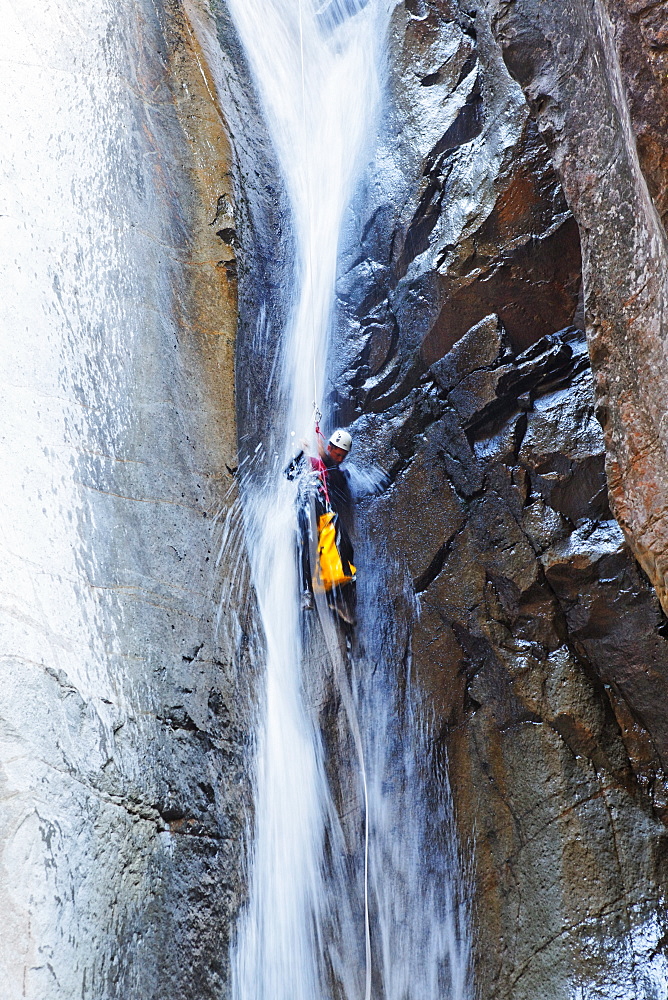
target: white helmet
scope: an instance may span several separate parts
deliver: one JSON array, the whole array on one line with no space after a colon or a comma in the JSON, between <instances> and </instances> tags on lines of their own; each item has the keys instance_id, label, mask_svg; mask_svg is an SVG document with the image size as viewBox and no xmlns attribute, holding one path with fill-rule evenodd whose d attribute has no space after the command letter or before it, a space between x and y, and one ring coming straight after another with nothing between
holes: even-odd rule
<instances>
[{"instance_id":1,"label":"white helmet","mask_svg":"<svg viewBox=\"0 0 668 1000\"><path fill-rule=\"evenodd\" d=\"M337 429L332 434L329 440L328 444L334 447L341 449L347 453L350 452L352 445L352 439L349 433L341 429Z\"/></svg>"}]
</instances>

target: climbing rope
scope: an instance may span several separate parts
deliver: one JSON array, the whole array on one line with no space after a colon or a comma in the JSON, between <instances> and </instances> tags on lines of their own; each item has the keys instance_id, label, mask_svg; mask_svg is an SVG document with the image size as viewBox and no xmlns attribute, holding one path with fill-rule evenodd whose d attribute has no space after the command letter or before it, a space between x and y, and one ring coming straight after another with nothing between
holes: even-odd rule
<instances>
[{"instance_id":1,"label":"climbing rope","mask_svg":"<svg viewBox=\"0 0 668 1000\"><path fill-rule=\"evenodd\" d=\"M322 483L325 497L327 510L332 510L329 496L327 482L327 468L321 457L316 457L312 459L312 466L319 475ZM320 428L320 421L322 418L322 414L314 401L314 412L313 417L315 428L316 438L320 438L324 444L325 438Z\"/></svg>"},{"instance_id":2,"label":"climbing rope","mask_svg":"<svg viewBox=\"0 0 668 1000\"><path fill-rule=\"evenodd\" d=\"M369 804L367 776L362 738L353 690L354 670L354 660L350 680L347 675L333 623L327 618L322 618L323 632L331 660L357 754L363 790L364 808L364 922L365 944L365 1000L371 1000L372 976L370 921L369 896Z\"/></svg>"},{"instance_id":3,"label":"climbing rope","mask_svg":"<svg viewBox=\"0 0 668 1000\"><path fill-rule=\"evenodd\" d=\"M308 138L306 111L305 64L304 53L303 22L302 0L299 0L298 8L299 12L299 29L302 99L302 115L305 181L308 219L308 259L309 291L312 333L311 341L312 351L314 393L314 400L317 400L318 388L315 341L315 315L313 286L312 235L313 219L310 178L307 166L308 159L306 155ZM313 405L317 408L316 401Z\"/></svg>"}]
</instances>

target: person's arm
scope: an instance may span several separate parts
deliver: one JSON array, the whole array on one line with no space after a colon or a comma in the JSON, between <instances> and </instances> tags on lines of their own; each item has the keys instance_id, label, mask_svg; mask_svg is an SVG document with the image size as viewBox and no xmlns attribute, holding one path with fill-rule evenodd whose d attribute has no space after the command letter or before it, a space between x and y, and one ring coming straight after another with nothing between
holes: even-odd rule
<instances>
[{"instance_id":1,"label":"person's arm","mask_svg":"<svg viewBox=\"0 0 668 1000\"><path fill-rule=\"evenodd\" d=\"M284 470L284 474L288 480L294 480L300 473L304 464L304 451L302 450L293 458Z\"/></svg>"}]
</instances>

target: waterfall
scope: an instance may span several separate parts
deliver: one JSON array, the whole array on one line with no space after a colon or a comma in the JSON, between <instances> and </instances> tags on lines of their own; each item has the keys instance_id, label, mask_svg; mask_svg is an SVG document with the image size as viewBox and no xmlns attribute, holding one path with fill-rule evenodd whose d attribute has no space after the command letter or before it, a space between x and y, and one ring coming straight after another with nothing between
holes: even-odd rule
<instances>
[{"instance_id":1,"label":"waterfall","mask_svg":"<svg viewBox=\"0 0 668 1000\"><path fill-rule=\"evenodd\" d=\"M391 626L373 629L391 643L384 652L368 633L366 644L345 642L324 608L303 622L299 611L295 548L295 491L280 473L300 438L312 434L314 403L322 404L341 230L356 187L374 150L380 107L389 5L382 0L227 0L252 73L289 200L295 252L294 287L286 291L287 328L272 333L281 337L271 443L252 457L253 474L242 487L246 539L264 639L263 660L265 687L259 713L256 753L255 800L247 907L242 912L231 956L234 1000L310 1000L380 996L393 1000L427 1000L445 995L461 1000L467 995L468 952L463 931L465 913L450 880L454 854L440 873L427 844L424 791L418 779L419 730L411 706L397 702ZM382 572L362 588L360 636L383 610L373 599L373 587L382 586ZM362 544L368 560L378 565L369 543ZM412 829L400 830L412 807Z\"/></svg>"}]
</instances>

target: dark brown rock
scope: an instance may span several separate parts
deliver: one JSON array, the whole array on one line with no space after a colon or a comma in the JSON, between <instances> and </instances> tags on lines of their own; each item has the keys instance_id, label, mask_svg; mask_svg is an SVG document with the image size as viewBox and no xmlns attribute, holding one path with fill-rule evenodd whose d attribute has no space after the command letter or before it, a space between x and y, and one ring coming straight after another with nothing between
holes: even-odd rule
<instances>
[{"instance_id":1,"label":"dark brown rock","mask_svg":"<svg viewBox=\"0 0 668 1000\"><path fill-rule=\"evenodd\" d=\"M482 997L532 1000L537 995L565 996L568 982L579 981L601 991L632 988L637 962L647 962L647 976L661 976L649 952L628 943L654 922L665 879L665 713L668 648L660 605L631 554L607 505L602 432L594 416L593 386L582 333L571 328L544 339L519 355L513 353L497 320L490 316L457 344L390 413L397 439L402 418L409 424L422 412L422 431L408 434L404 470L393 486L391 507L382 499L371 507L375 535L386 538L393 556L415 566L418 545L430 545L429 571L413 581L420 598L420 616L411 629L414 672L439 715L462 832L471 837L476 869L477 980ZM441 469L446 473L458 499L456 521L449 521L438 509ZM420 409L416 396L429 393L432 377L443 404ZM461 393L475 374L486 376L481 390ZM452 534L435 529L447 523Z\"/></svg>"},{"instance_id":2,"label":"dark brown rock","mask_svg":"<svg viewBox=\"0 0 668 1000\"><path fill-rule=\"evenodd\" d=\"M665 80L661 75L661 31L653 16L660 16L664 4L638 8L617 3L589 5L575 0L562 4L515 0L496 5L493 21L509 68L524 88L557 165L567 199L580 227L589 347L596 376L598 413L606 435L607 469L612 507L639 561L652 580L664 605L668 606L666 575L668 568L668 484L666 480L667 441L665 423L664 346L668 333L663 305L668 295L668 245L659 214L665 212ZM634 127L640 140L640 159L634 139Z\"/></svg>"},{"instance_id":3,"label":"dark brown rock","mask_svg":"<svg viewBox=\"0 0 668 1000\"><path fill-rule=\"evenodd\" d=\"M487 312L497 312L515 346L521 350L543 336L571 323L576 309L581 273L579 235L568 210L546 149L532 121L528 121L513 156L512 165L503 181L491 212L477 231L456 246L442 248L435 264L444 277L443 292L445 301L437 321L423 343L423 352L428 364L444 353Z\"/></svg>"},{"instance_id":4,"label":"dark brown rock","mask_svg":"<svg viewBox=\"0 0 668 1000\"><path fill-rule=\"evenodd\" d=\"M445 352L489 310L497 312L515 345L521 349L560 326L569 325L575 313L581 276L580 267L579 236L573 220L568 218L547 236L529 238L523 245L509 249L481 281L479 251L473 247L465 265L470 274L445 283L446 303L423 345L424 357L428 363Z\"/></svg>"}]
</instances>

